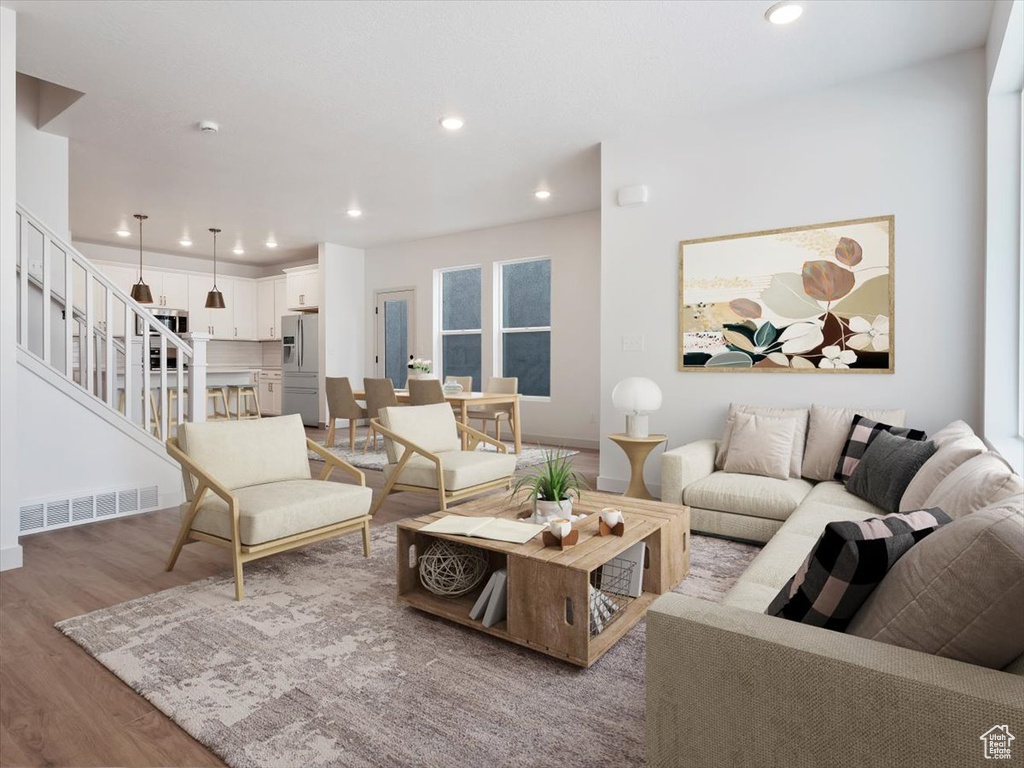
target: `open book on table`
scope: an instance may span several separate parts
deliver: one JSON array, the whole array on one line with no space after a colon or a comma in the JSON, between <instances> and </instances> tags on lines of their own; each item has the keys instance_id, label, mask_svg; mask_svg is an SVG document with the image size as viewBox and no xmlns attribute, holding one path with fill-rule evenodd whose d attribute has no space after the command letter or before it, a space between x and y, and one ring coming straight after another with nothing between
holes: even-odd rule
<instances>
[{"instance_id":1,"label":"open book on table","mask_svg":"<svg viewBox=\"0 0 1024 768\"><path fill-rule=\"evenodd\" d=\"M448 515L429 524L420 529L421 532L466 536L515 543L525 543L544 530L546 526L501 518Z\"/></svg>"}]
</instances>

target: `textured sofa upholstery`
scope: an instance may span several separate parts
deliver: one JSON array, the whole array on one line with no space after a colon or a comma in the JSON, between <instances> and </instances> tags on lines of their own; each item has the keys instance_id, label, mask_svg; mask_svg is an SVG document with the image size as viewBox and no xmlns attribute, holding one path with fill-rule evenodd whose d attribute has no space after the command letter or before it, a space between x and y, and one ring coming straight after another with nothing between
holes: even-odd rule
<instances>
[{"instance_id":1,"label":"textured sofa upholstery","mask_svg":"<svg viewBox=\"0 0 1024 768\"><path fill-rule=\"evenodd\" d=\"M829 480L812 485L788 514L768 515L766 509L780 510L778 479L751 477L741 480L714 469L714 441L702 440L666 453L663 462L663 501L691 504L691 530L767 543L719 604L671 593L655 600L647 616L647 750L649 766L912 766L957 767L985 763L979 737L994 725L1009 725L1010 733L1024 733L1024 655L999 671L765 615L764 610L798 568L829 522L866 519L886 512L847 492L843 484ZM1004 468L992 493L1015 494L1020 505L1021 481ZM711 482L752 495L763 489L761 502L702 492ZM976 460L977 472L991 472L990 462ZM980 504L991 501L983 495L968 501ZM964 493L945 496L960 501ZM972 511L958 508L954 517ZM698 501L713 509L693 507Z\"/></svg>"}]
</instances>

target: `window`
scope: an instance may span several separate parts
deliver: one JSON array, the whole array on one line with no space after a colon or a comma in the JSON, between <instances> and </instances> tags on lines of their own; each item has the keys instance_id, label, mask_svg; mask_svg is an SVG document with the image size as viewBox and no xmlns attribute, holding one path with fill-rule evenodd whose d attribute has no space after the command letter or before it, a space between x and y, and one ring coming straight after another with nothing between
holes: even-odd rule
<instances>
[{"instance_id":1,"label":"window","mask_svg":"<svg viewBox=\"0 0 1024 768\"><path fill-rule=\"evenodd\" d=\"M550 397L551 345L551 259L537 259L497 264L498 342L496 352L497 368L503 377L518 377L519 392L525 396Z\"/></svg>"},{"instance_id":2,"label":"window","mask_svg":"<svg viewBox=\"0 0 1024 768\"><path fill-rule=\"evenodd\" d=\"M481 352L482 348L481 301L482 267L470 267L439 271L438 285L440 316L440 364L438 368L443 382L448 376L472 376L473 391L481 391Z\"/></svg>"}]
</instances>

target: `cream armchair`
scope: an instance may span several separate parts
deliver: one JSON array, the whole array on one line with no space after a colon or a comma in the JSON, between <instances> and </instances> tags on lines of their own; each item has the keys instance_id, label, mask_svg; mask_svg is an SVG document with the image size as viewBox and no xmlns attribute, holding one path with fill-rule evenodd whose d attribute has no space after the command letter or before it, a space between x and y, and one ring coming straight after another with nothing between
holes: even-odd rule
<instances>
[{"instance_id":1,"label":"cream armchair","mask_svg":"<svg viewBox=\"0 0 1024 768\"><path fill-rule=\"evenodd\" d=\"M505 445L481 432L457 422L449 404L443 403L422 406L381 408L379 419L372 420L374 427L384 438L388 461L384 469L386 483L373 511L379 507L390 493L402 491L437 494L441 510L447 510L447 503L498 488L509 489L516 466L516 457L508 454ZM482 441L497 447L497 453L475 450ZM469 435L469 450L461 450L461 434Z\"/></svg>"},{"instance_id":2,"label":"cream armchair","mask_svg":"<svg viewBox=\"0 0 1024 768\"><path fill-rule=\"evenodd\" d=\"M372 491L365 486L365 474L307 438L299 415L254 420L181 424L177 439L167 440L167 453L181 465L187 502L181 505L182 526L165 569L171 571L184 545L196 541L205 541L232 550L237 601L244 597L242 565L246 562L355 531L362 531L364 556L369 556L369 532ZM307 450L319 453L326 465L317 480L312 479ZM335 468L354 476L358 484L331 483L328 479Z\"/></svg>"}]
</instances>

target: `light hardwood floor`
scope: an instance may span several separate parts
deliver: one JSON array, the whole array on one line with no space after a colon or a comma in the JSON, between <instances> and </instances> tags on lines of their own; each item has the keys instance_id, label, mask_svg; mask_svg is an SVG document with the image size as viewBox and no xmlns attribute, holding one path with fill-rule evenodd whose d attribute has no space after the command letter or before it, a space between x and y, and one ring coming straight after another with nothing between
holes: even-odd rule
<instances>
[{"instance_id":1,"label":"light hardwood floor","mask_svg":"<svg viewBox=\"0 0 1024 768\"><path fill-rule=\"evenodd\" d=\"M171 509L23 537L25 567L0 574L0 766L200 766L223 765L217 758L53 627L54 622L213 575L231 575L231 561L227 551L202 542L186 546L173 573L162 569L178 529L178 510ZM373 520L376 526L435 511L437 501L421 494L403 493L390 496ZM596 487L597 452L582 450L573 463L591 487ZM367 471L367 483L377 491L382 487L382 473ZM323 440L324 430L307 430L312 438Z\"/></svg>"}]
</instances>

